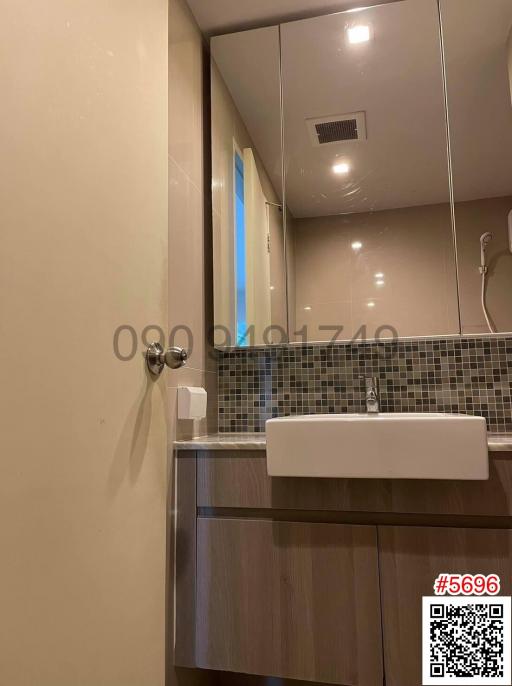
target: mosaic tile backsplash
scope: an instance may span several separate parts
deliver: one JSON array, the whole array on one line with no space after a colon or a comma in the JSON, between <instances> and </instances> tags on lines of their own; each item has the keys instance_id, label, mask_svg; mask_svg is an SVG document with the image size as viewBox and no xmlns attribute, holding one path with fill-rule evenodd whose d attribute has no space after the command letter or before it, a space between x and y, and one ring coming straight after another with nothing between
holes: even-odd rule
<instances>
[{"instance_id":1,"label":"mosaic tile backsplash","mask_svg":"<svg viewBox=\"0 0 512 686\"><path fill-rule=\"evenodd\" d=\"M375 376L379 379L381 412L437 412L464 413L484 416L491 432L512 432L512 337L495 337L351 344L307 345L247 350L235 350L219 353L218 375L219 432L264 432L266 420L272 417L299 414L365 412L364 377Z\"/></svg>"}]
</instances>

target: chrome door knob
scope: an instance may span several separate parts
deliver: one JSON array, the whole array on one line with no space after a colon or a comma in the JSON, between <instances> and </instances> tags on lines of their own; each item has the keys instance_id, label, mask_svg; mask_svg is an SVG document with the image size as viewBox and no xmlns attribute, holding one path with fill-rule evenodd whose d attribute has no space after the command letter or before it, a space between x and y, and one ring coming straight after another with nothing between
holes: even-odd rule
<instances>
[{"instance_id":1,"label":"chrome door knob","mask_svg":"<svg viewBox=\"0 0 512 686\"><path fill-rule=\"evenodd\" d=\"M151 374L158 377L162 372L166 365L171 369L176 369L184 366L188 357L187 351L181 348L173 346L164 351L160 343L152 343L148 348L146 352L146 360L147 366Z\"/></svg>"}]
</instances>

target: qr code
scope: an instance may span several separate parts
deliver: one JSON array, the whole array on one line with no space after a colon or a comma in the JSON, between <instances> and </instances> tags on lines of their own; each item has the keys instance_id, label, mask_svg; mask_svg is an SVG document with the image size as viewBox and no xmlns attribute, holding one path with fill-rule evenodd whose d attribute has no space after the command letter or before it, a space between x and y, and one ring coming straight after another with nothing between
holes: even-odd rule
<instances>
[{"instance_id":1,"label":"qr code","mask_svg":"<svg viewBox=\"0 0 512 686\"><path fill-rule=\"evenodd\" d=\"M511 685L511 597L423 597L423 684L428 685L460 684L469 685Z\"/></svg>"}]
</instances>

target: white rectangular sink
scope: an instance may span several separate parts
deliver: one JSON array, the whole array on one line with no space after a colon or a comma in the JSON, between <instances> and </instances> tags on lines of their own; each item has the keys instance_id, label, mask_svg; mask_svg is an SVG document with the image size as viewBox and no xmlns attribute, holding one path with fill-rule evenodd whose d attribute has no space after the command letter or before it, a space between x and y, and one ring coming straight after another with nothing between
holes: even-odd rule
<instances>
[{"instance_id":1,"label":"white rectangular sink","mask_svg":"<svg viewBox=\"0 0 512 686\"><path fill-rule=\"evenodd\" d=\"M489 472L486 423L484 418L471 416L430 413L381 413L377 414L344 414L296 416L272 419L266 422L267 444L267 468L269 476L292 477L428 479L488 480Z\"/></svg>"}]
</instances>

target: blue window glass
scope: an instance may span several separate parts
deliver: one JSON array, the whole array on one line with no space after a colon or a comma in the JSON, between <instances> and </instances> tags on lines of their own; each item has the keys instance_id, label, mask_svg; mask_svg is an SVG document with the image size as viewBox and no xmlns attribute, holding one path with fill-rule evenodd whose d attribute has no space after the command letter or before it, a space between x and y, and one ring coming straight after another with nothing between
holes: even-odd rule
<instances>
[{"instance_id":1,"label":"blue window glass","mask_svg":"<svg viewBox=\"0 0 512 686\"><path fill-rule=\"evenodd\" d=\"M247 311L246 264L246 237L245 214L244 191L244 165L243 160L239 154L235 152L235 243L236 265L235 269L236 289L236 322L237 340L236 344L240 346L247 345Z\"/></svg>"}]
</instances>

